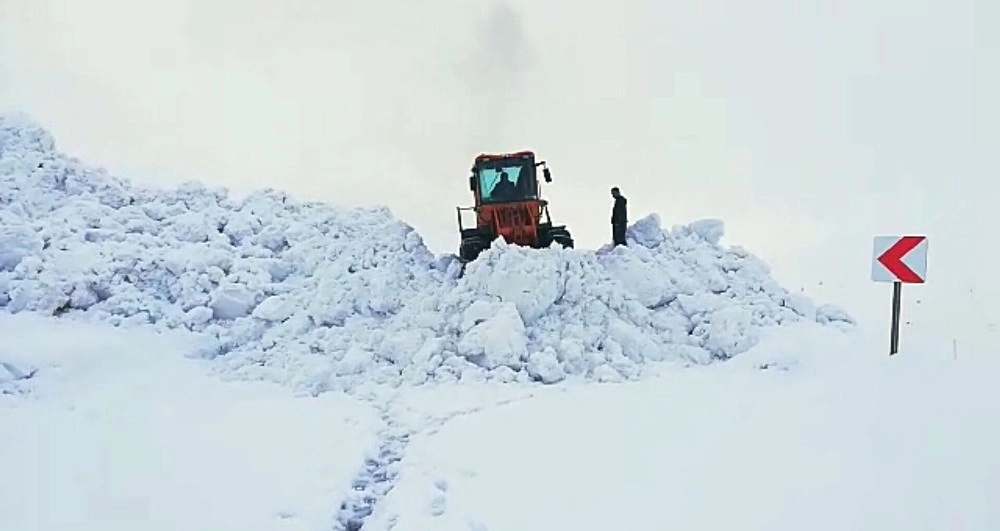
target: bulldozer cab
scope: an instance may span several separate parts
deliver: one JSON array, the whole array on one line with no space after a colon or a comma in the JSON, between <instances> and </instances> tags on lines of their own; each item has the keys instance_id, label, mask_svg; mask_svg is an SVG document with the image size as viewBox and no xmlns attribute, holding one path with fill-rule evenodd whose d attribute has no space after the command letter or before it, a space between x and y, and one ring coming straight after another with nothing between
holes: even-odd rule
<instances>
[{"instance_id":1,"label":"bulldozer cab","mask_svg":"<svg viewBox=\"0 0 1000 531\"><path fill-rule=\"evenodd\" d=\"M478 160L473 168L473 172L471 186L477 198L477 204L492 204L537 199L538 191L533 157L509 157L493 159Z\"/></svg>"},{"instance_id":2,"label":"bulldozer cab","mask_svg":"<svg viewBox=\"0 0 1000 531\"><path fill-rule=\"evenodd\" d=\"M476 206L537 200L539 199L539 188L537 180L536 162L533 152L519 152L514 154L500 155L480 155L475 161L470 178L470 190L474 191ZM544 168L546 180L551 181L548 170Z\"/></svg>"}]
</instances>

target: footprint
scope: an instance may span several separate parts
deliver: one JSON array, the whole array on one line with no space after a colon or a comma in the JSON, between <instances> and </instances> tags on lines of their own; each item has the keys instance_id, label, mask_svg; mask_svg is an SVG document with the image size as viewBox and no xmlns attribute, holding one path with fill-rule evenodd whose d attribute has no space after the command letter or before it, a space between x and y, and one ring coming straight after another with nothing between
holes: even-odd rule
<instances>
[{"instance_id":1,"label":"footprint","mask_svg":"<svg viewBox=\"0 0 1000 531\"><path fill-rule=\"evenodd\" d=\"M430 511L430 515L437 517L443 515L445 511L446 507L446 500L445 496L443 492L438 491L434 496L431 502Z\"/></svg>"},{"instance_id":2,"label":"footprint","mask_svg":"<svg viewBox=\"0 0 1000 531\"><path fill-rule=\"evenodd\" d=\"M436 490L432 499L430 509L431 516L441 516L445 511L446 505L446 494L448 487L447 481L443 478L438 478L434 484Z\"/></svg>"}]
</instances>

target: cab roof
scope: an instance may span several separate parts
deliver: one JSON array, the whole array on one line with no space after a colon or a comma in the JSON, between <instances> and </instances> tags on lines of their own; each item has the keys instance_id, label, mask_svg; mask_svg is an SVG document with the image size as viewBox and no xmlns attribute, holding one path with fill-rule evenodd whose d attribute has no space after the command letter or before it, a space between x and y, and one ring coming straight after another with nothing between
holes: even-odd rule
<instances>
[{"instance_id":1,"label":"cab roof","mask_svg":"<svg viewBox=\"0 0 1000 531\"><path fill-rule=\"evenodd\" d=\"M534 158L535 155L533 151L526 150L508 153L482 153L477 156L474 163L486 162L494 160L513 158L523 158L527 159Z\"/></svg>"}]
</instances>

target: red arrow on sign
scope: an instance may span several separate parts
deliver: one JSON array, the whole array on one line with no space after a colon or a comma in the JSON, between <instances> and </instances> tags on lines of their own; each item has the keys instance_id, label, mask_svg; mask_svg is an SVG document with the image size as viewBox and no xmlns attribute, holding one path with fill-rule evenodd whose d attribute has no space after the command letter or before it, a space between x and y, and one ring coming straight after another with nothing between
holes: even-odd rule
<instances>
[{"instance_id":1,"label":"red arrow on sign","mask_svg":"<svg viewBox=\"0 0 1000 531\"><path fill-rule=\"evenodd\" d=\"M912 283L919 283L924 280L902 261L903 257L924 240L925 236L904 236L891 246L881 255L876 259L901 281Z\"/></svg>"}]
</instances>

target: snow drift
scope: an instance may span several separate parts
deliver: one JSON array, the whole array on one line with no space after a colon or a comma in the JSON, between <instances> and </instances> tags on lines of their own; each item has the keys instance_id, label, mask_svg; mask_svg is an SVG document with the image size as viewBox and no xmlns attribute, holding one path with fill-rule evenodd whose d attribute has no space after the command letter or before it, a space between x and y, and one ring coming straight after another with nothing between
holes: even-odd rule
<instances>
[{"instance_id":1,"label":"snow drift","mask_svg":"<svg viewBox=\"0 0 1000 531\"><path fill-rule=\"evenodd\" d=\"M204 353L227 376L278 381L312 393L370 384L479 379L556 382L570 377L610 381L634 378L648 361L700 363L729 358L752 347L760 329L793 321L845 326L854 323L846 313L785 290L771 278L766 265L743 249L721 246L722 222L708 219L665 231L654 214L629 226L629 248L529 250L499 243L458 277L459 266L452 256L435 256L412 227L394 218L388 208L351 209L298 201L279 191L264 190L240 199L193 182L168 190L139 187L58 152L51 134L22 116L0 116L0 306L12 313L28 312L104 320L119 325L146 324L201 332L215 341Z\"/></svg>"}]
</instances>

